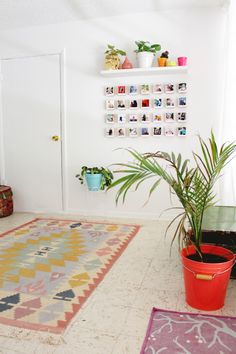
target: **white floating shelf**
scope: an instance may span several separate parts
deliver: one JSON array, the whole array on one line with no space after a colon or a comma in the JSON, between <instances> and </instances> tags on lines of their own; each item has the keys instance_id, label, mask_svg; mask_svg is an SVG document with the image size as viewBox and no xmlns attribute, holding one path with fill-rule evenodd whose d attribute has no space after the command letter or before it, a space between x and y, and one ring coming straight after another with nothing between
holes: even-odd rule
<instances>
[{"instance_id":1,"label":"white floating shelf","mask_svg":"<svg viewBox=\"0 0 236 354\"><path fill-rule=\"evenodd\" d=\"M110 70L103 70L99 73L103 76L109 77L130 76L148 75L175 74L187 73L189 67L185 66L176 66L170 67L172 66L168 67L161 67L141 68L126 69Z\"/></svg>"}]
</instances>

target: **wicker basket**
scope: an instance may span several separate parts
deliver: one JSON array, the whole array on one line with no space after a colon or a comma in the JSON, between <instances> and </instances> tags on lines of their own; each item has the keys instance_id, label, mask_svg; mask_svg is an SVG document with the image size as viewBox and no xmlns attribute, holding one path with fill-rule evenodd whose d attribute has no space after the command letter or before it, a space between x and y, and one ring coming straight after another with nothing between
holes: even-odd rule
<instances>
[{"instance_id":1,"label":"wicker basket","mask_svg":"<svg viewBox=\"0 0 236 354\"><path fill-rule=\"evenodd\" d=\"M8 186L6 186L0 185L0 218L3 217L5 217L11 215L13 212L13 197L12 199L13 194L11 188Z\"/></svg>"}]
</instances>

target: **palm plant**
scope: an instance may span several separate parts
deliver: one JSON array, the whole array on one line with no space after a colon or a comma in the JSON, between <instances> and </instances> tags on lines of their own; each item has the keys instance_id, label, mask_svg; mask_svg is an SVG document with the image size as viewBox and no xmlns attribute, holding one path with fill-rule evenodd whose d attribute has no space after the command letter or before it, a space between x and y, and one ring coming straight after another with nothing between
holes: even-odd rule
<instances>
[{"instance_id":1,"label":"palm plant","mask_svg":"<svg viewBox=\"0 0 236 354\"><path fill-rule=\"evenodd\" d=\"M153 153L146 153L142 154L129 148L128 151L135 160L130 163L122 163L116 164L120 168L113 172L125 174L112 183L108 189L120 185L116 197L116 203L121 198L125 201L127 193L133 185L136 191L142 183L151 178L155 179L149 191L149 198L163 180L169 185L171 193L175 193L182 206L183 211L173 219L167 228L166 232L175 221L178 222L172 241L172 243L177 236L180 248L186 247L191 244L195 247L197 253L202 261L201 242L202 244L202 228L203 216L206 209L215 204L215 194L213 188L223 169L230 161L236 149L235 142L222 144L221 148L217 146L213 132L212 133L207 144L199 135L199 140L201 151L201 155L193 152L193 157L195 164L193 167L189 167L190 162L187 158L183 160L181 154L168 153L160 151ZM165 161L172 169L165 169L158 161ZM191 229L191 234L186 226L188 220Z\"/></svg>"}]
</instances>

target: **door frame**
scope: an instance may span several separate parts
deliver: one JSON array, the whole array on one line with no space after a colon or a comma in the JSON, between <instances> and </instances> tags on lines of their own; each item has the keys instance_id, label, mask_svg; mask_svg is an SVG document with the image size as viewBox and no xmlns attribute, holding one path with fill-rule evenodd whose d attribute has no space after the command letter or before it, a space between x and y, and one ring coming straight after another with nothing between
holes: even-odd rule
<instances>
[{"instance_id":1,"label":"door frame","mask_svg":"<svg viewBox=\"0 0 236 354\"><path fill-rule=\"evenodd\" d=\"M3 81L2 66L2 62L10 60L23 59L38 57L57 55L59 58L59 71L60 93L60 119L61 141L61 188L62 208L62 212L66 211L68 207L68 198L66 166L67 166L66 131L66 106L65 83L65 66L66 56L65 49L58 52L56 52L32 55L8 57L6 58L0 58L0 184L5 184L6 179L5 168L4 139L3 141L4 135L3 112L2 99L2 86L1 81Z\"/></svg>"}]
</instances>

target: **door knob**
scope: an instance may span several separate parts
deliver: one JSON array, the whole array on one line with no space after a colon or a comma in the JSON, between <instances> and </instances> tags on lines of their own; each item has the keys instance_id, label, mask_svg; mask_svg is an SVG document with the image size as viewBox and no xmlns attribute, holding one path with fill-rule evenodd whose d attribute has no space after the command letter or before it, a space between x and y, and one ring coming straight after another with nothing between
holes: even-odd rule
<instances>
[{"instance_id":1,"label":"door knob","mask_svg":"<svg viewBox=\"0 0 236 354\"><path fill-rule=\"evenodd\" d=\"M61 138L57 135L54 135L54 137L53 135L51 139L54 141L59 141L60 139Z\"/></svg>"}]
</instances>

